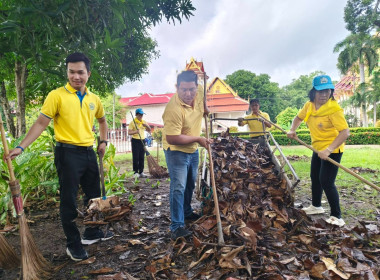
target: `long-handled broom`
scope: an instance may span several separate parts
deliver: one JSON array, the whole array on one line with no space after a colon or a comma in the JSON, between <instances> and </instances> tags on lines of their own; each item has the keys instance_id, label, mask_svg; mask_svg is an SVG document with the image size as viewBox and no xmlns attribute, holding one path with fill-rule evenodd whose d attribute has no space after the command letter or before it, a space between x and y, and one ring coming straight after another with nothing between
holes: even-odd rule
<instances>
[{"instance_id":1,"label":"long-handled broom","mask_svg":"<svg viewBox=\"0 0 380 280\"><path fill-rule=\"evenodd\" d=\"M20 264L20 259L11 246L7 241L3 234L0 234L0 267L1 267L5 269L10 269L18 267Z\"/></svg>"},{"instance_id":2,"label":"long-handled broom","mask_svg":"<svg viewBox=\"0 0 380 280\"><path fill-rule=\"evenodd\" d=\"M353 176L360 180L366 184L380 192L380 187L379 187L362 177L355 173L349 169L345 167L339 163L328 157L326 160L342 169ZM311 150L316 153L318 153L318 151L316 149L309 145L304 142L297 137L294 139L301 144L305 146ZM272 122L265 119L265 121L269 122L270 123L277 128L282 132L286 134L288 133L284 130L284 129L277 125ZM264 117L259 114L259 115L262 119Z\"/></svg>"},{"instance_id":3,"label":"long-handled broom","mask_svg":"<svg viewBox=\"0 0 380 280\"><path fill-rule=\"evenodd\" d=\"M143 145L146 155L148 164L149 172L154 178L160 178L168 176L168 173L165 168L161 167L155 160L153 156L151 155L150 154L146 147L144 142L141 137L138 126L137 126L134 118L132 112L130 112L133 121L138 132L139 137Z\"/></svg>"},{"instance_id":4,"label":"long-handled broom","mask_svg":"<svg viewBox=\"0 0 380 280\"><path fill-rule=\"evenodd\" d=\"M49 278L53 270L52 266L50 265L42 255L36 245L28 225L23 208L23 204L19 182L15 178L11 159L7 159L7 164L10 178L9 185L11 192L14 206L19 220L19 224L21 243L21 252L22 270L23 280L37 280ZM4 149L4 154L7 156L9 152L2 119L0 114L0 124L1 136Z\"/></svg>"},{"instance_id":5,"label":"long-handled broom","mask_svg":"<svg viewBox=\"0 0 380 280\"><path fill-rule=\"evenodd\" d=\"M213 194L214 204L215 213L217 221L218 237L218 243L219 245L223 245L225 243L223 233L221 220L220 215L218 199L218 195L217 193L215 179L213 163L212 153L210 144L208 144L208 149L207 147L209 159L210 176ZM208 121L207 118L208 118L206 115L204 116L205 122L206 138L209 139ZM206 104L206 74L204 71L204 104Z\"/></svg>"}]
</instances>

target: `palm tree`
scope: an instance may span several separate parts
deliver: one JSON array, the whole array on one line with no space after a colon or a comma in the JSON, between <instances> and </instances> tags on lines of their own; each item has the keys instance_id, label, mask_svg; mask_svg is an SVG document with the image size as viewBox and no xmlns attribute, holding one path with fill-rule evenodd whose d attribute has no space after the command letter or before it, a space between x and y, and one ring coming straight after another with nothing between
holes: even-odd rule
<instances>
[{"instance_id":1,"label":"palm tree","mask_svg":"<svg viewBox=\"0 0 380 280\"><path fill-rule=\"evenodd\" d=\"M373 37L367 34L361 33L351 34L342 41L337 44L334 48L334 52L338 52L342 50L339 54L337 68L345 75L351 67L357 63L359 64L360 80L360 84L365 84L365 66L367 66L369 76L370 76L375 67L378 65L378 60L379 56L377 52L379 44L379 37ZM367 119L367 103L365 100L362 105L363 115L363 124L366 128L368 126ZM360 87L361 89L361 95L363 95L361 99L365 96L364 86Z\"/></svg>"}]
</instances>

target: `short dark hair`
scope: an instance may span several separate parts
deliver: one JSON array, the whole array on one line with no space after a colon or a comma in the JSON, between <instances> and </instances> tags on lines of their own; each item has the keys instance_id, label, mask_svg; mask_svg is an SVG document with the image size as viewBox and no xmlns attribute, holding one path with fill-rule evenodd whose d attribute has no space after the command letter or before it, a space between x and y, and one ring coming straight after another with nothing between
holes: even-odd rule
<instances>
[{"instance_id":1,"label":"short dark hair","mask_svg":"<svg viewBox=\"0 0 380 280\"><path fill-rule=\"evenodd\" d=\"M81 61L85 63L86 68L89 73L90 71L90 65L91 61L90 60L86 55L82 53L77 52L69 55L66 59L66 69L68 65L68 63L81 62Z\"/></svg>"},{"instance_id":2,"label":"short dark hair","mask_svg":"<svg viewBox=\"0 0 380 280\"><path fill-rule=\"evenodd\" d=\"M255 103L259 104L260 105L259 99L252 99L250 102L250 106L254 104Z\"/></svg>"},{"instance_id":3,"label":"short dark hair","mask_svg":"<svg viewBox=\"0 0 380 280\"><path fill-rule=\"evenodd\" d=\"M197 75L194 71L190 70L186 70L188 71L182 71L177 77L177 87L179 87L180 83L183 82L195 82L196 85L198 85L198 80Z\"/></svg>"},{"instance_id":4,"label":"short dark hair","mask_svg":"<svg viewBox=\"0 0 380 280\"><path fill-rule=\"evenodd\" d=\"M313 102L314 102L316 93L319 91L317 90L313 87L309 92L308 95L310 101ZM331 95L330 93L329 100L331 97L334 101L335 100L333 95L334 91L334 89L330 89L331 91Z\"/></svg>"}]
</instances>

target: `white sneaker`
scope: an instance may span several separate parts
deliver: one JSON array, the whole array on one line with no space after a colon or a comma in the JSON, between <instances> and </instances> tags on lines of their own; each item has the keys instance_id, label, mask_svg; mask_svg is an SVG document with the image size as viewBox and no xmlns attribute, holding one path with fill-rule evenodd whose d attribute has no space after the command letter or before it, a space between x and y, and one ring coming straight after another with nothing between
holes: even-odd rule
<instances>
[{"instance_id":1,"label":"white sneaker","mask_svg":"<svg viewBox=\"0 0 380 280\"><path fill-rule=\"evenodd\" d=\"M143 172L139 174L141 178L147 178L148 176L144 173Z\"/></svg>"},{"instance_id":2,"label":"white sneaker","mask_svg":"<svg viewBox=\"0 0 380 280\"><path fill-rule=\"evenodd\" d=\"M139 178L140 176L140 174L138 173L136 173L133 175L135 178Z\"/></svg>"},{"instance_id":3,"label":"white sneaker","mask_svg":"<svg viewBox=\"0 0 380 280\"><path fill-rule=\"evenodd\" d=\"M345 223L343 219L335 217L336 216L330 216L326 221L327 223L341 227L345 225Z\"/></svg>"},{"instance_id":4,"label":"white sneaker","mask_svg":"<svg viewBox=\"0 0 380 280\"><path fill-rule=\"evenodd\" d=\"M321 214L325 212L326 211L322 208L324 207L316 207L312 205L309 205L311 206L301 209L308 215Z\"/></svg>"}]
</instances>

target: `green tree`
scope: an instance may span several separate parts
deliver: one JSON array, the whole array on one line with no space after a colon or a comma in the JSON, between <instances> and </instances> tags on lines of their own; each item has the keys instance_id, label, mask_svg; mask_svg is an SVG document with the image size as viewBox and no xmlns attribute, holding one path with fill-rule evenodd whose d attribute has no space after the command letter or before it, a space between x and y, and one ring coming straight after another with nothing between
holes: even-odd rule
<instances>
[{"instance_id":1,"label":"green tree","mask_svg":"<svg viewBox=\"0 0 380 280\"><path fill-rule=\"evenodd\" d=\"M291 126L293 120L297 115L299 111L299 109L294 107L288 107L277 115L276 117L276 121L278 125L282 127L283 129L288 130L292 127ZM299 128L300 129L306 128L306 126L304 122L302 122Z\"/></svg>"},{"instance_id":2,"label":"green tree","mask_svg":"<svg viewBox=\"0 0 380 280\"><path fill-rule=\"evenodd\" d=\"M365 66L367 66L369 76L378 64L379 55L377 54L379 43L379 38L363 33L357 34L352 34L347 37L342 41L337 44L334 49L334 52L340 52L338 58L338 62L337 66L342 73L347 73L350 69L354 71L353 67L357 62L359 66L360 78L360 83L365 85ZM359 94L363 95L357 99L366 100L361 104L361 108L363 117L363 124L366 128L368 126L367 117L367 106L366 95L364 90L365 86L362 86Z\"/></svg>"},{"instance_id":3,"label":"green tree","mask_svg":"<svg viewBox=\"0 0 380 280\"><path fill-rule=\"evenodd\" d=\"M105 97L101 98L103 106L105 111L107 123L109 128L113 128L113 120L115 123L115 128L120 128L122 124L122 120L125 119L126 115L126 108L121 104L119 100L120 100L121 96L117 95L115 95L115 100L113 93L112 95L108 95ZM114 117L113 116L113 112L115 112Z\"/></svg>"},{"instance_id":4,"label":"green tree","mask_svg":"<svg viewBox=\"0 0 380 280\"><path fill-rule=\"evenodd\" d=\"M309 102L308 93L312 87L312 81L315 76L325 74L324 72L320 71L316 71L306 75L300 75L298 79L293 79L291 83L287 85L282 88L283 96L283 108L294 107L299 109L303 107L304 103Z\"/></svg>"},{"instance_id":5,"label":"green tree","mask_svg":"<svg viewBox=\"0 0 380 280\"><path fill-rule=\"evenodd\" d=\"M77 51L86 52L92 61L92 77L87 85L95 89L102 95L112 91L117 87L127 81L134 81L140 78L147 71L150 61L158 56L157 43L146 33L150 28L164 20L173 23L177 22L181 23L183 18L189 19L195 9L190 0L127 0L59 0L30 1L26 0L5 0L0 2L0 53L12 61L6 71L15 73L15 91L17 95L17 137L25 132L25 111L27 100L41 100L35 97L45 93L66 81L65 68L63 64L64 58L70 53ZM1 80L7 80L6 76L0 76Z\"/></svg>"},{"instance_id":6,"label":"green tree","mask_svg":"<svg viewBox=\"0 0 380 280\"><path fill-rule=\"evenodd\" d=\"M348 0L346 6L344 10L344 19L346 23L346 28L353 33L365 33L369 34L373 29L380 27L380 15L378 12L380 0Z\"/></svg>"},{"instance_id":7,"label":"green tree","mask_svg":"<svg viewBox=\"0 0 380 280\"><path fill-rule=\"evenodd\" d=\"M238 70L229 75L226 76L225 80L227 84L231 86L233 90L237 92L239 96L245 99L252 99L256 98L260 100L260 110L268 113L272 120L280 111L280 101L281 97L279 97L280 88L279 88L278 84L270 81L270 76L266 74L255 75L256 74L246 70Z\"/></svg>"}]
</instances>

